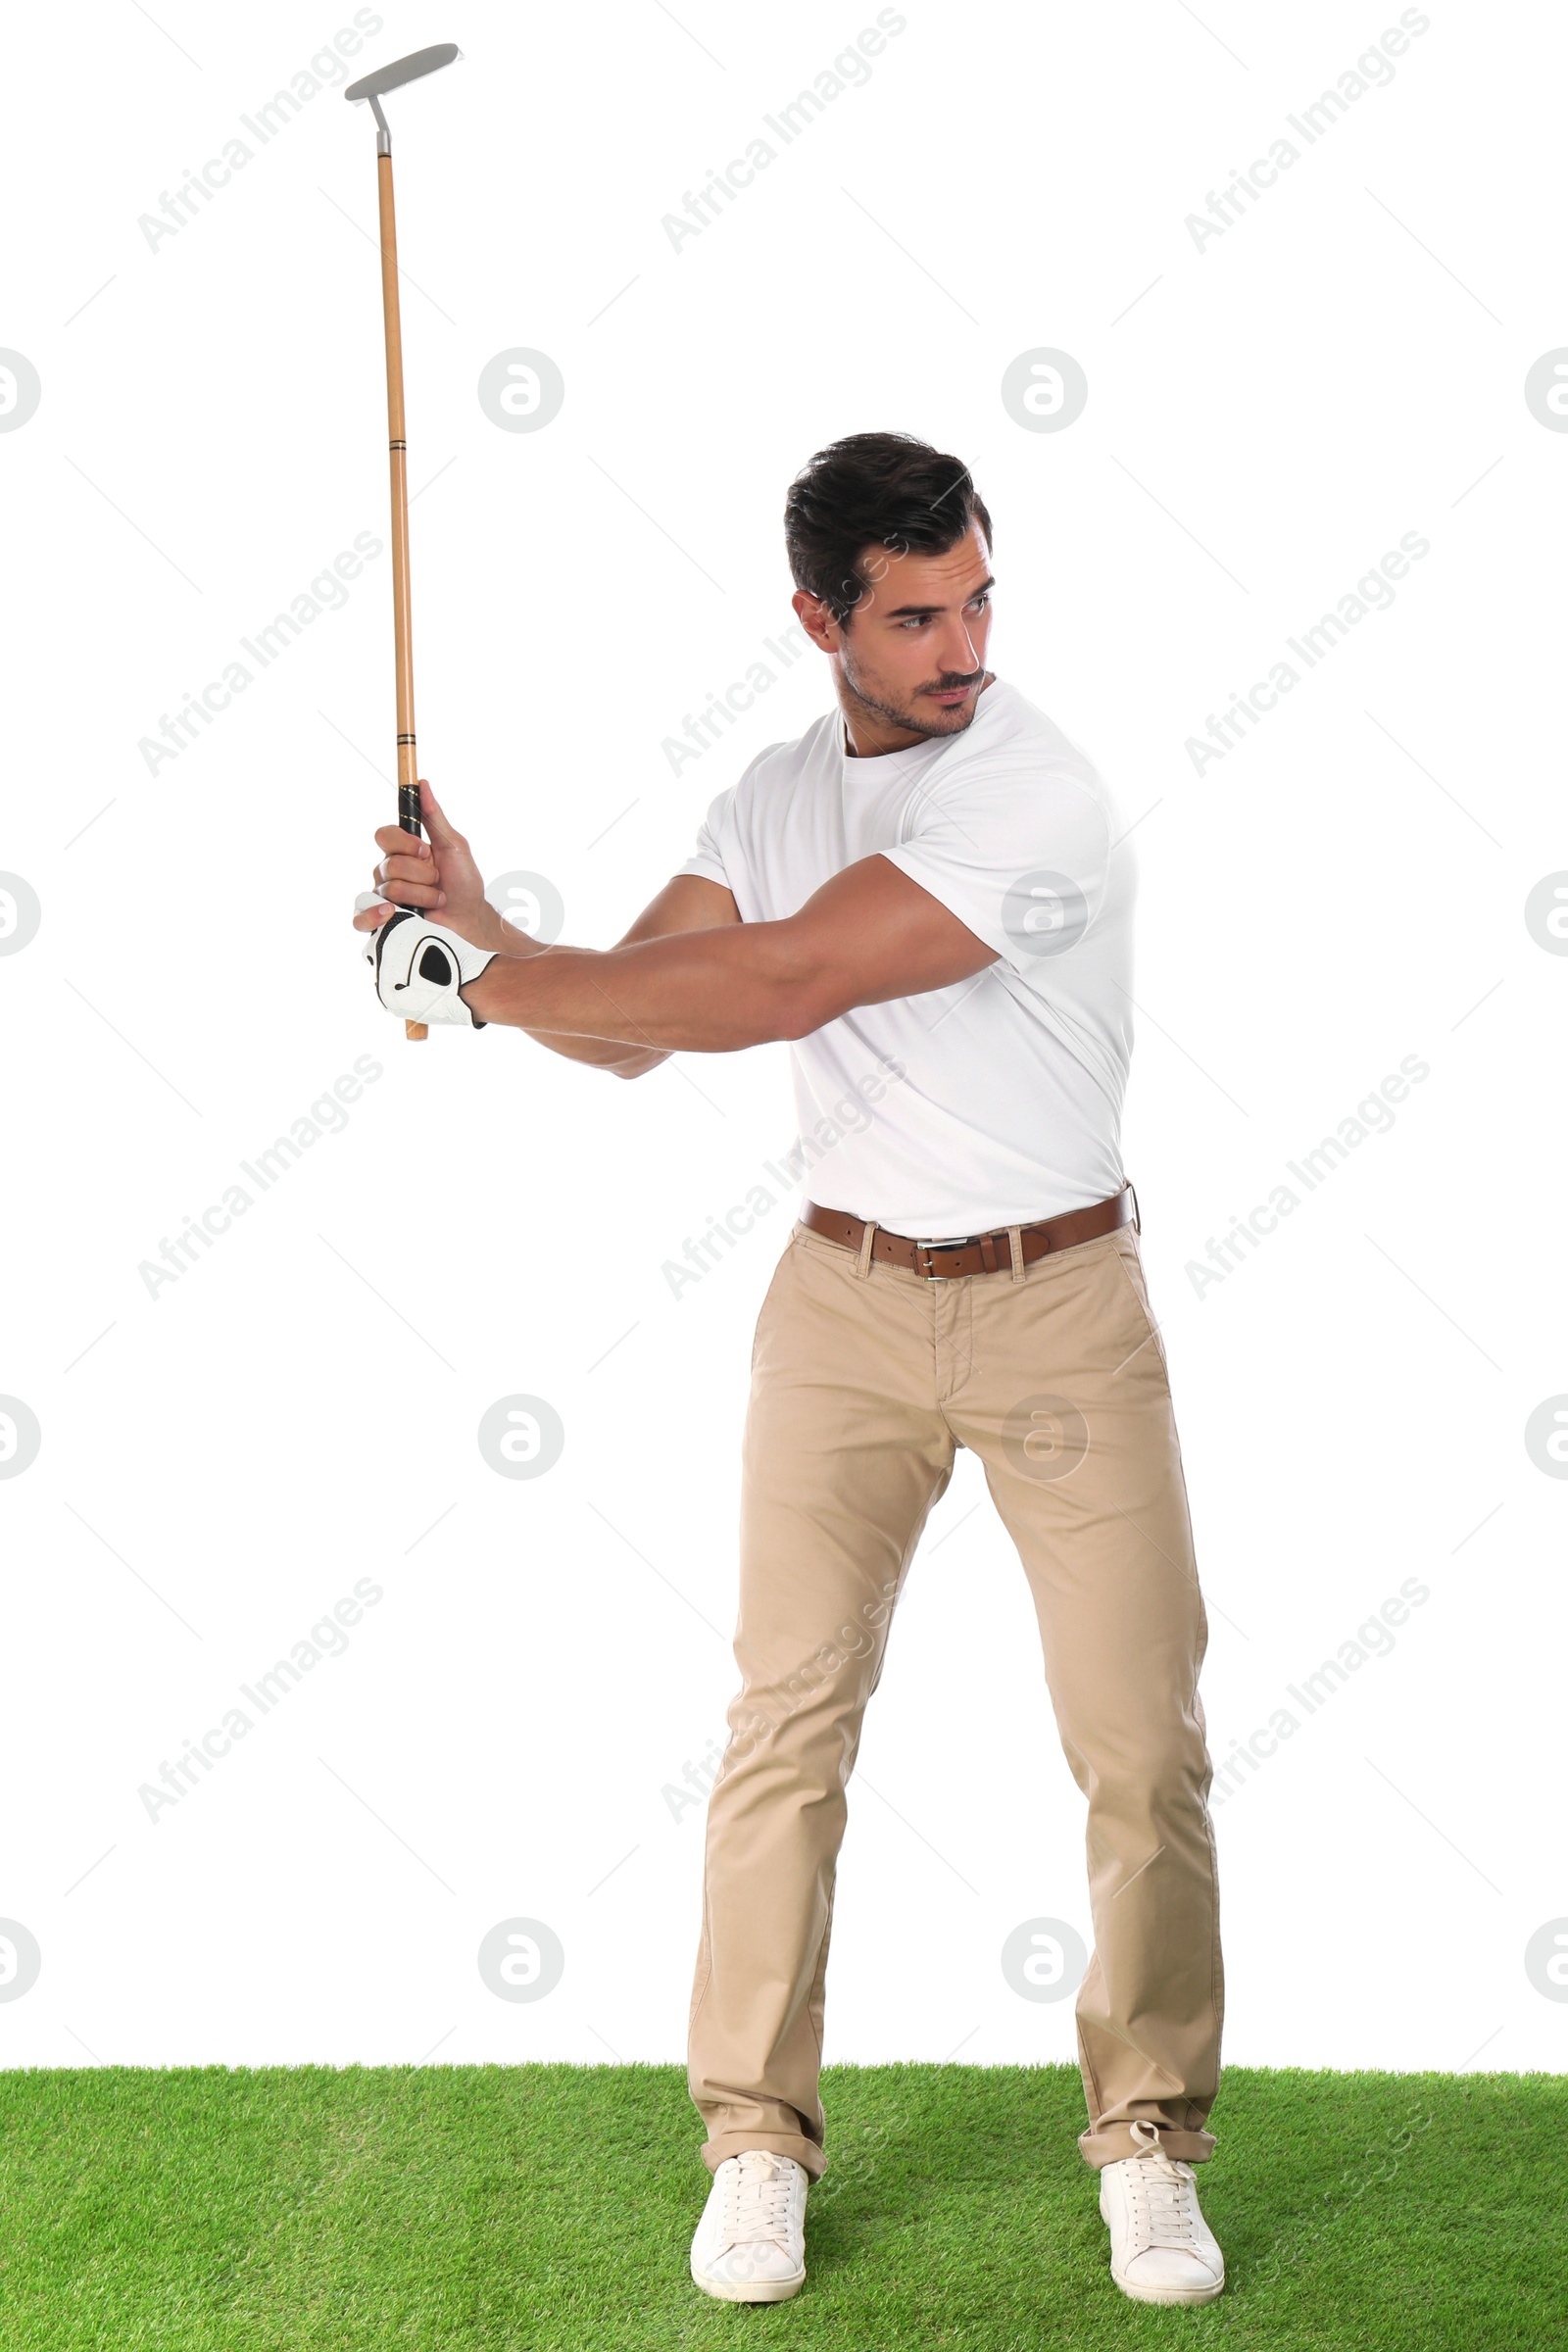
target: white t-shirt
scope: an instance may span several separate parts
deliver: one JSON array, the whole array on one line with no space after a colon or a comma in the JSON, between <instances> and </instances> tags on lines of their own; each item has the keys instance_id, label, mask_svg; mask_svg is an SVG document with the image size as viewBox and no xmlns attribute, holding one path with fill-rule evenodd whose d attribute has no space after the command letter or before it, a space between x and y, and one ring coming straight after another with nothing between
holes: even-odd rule
<instances>
[{"instance_id":1,"label":"white t-shirt","mask_svg":"<svg viewBox=\"0 0 1568 2352\"><path fill-rule=\"evenodd\" d=\"M849 756L837 708L795 742L768 747L710 807L694 855L681 869L728 886L746 922L787 918L843 867L882 853L998 953L999 961L950 987L850 1011L791 1046L800 1133L794 1166L808 1199L921 1240L957 1237L1049 1216L1105 1199L1123 1185L1118 1128L1131 1044L1131 934L1136 866L1116 809L1087 756L1008 683L993 681L965 731L873 759Z\"/></svg>"}]
</instances>

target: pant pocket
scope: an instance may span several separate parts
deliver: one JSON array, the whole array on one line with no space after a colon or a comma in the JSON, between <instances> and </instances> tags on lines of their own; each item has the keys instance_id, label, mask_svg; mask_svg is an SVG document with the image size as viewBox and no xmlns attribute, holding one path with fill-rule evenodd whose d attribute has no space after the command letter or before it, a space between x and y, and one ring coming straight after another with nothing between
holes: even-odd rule
<instances>
[{"instance_id":1,"label":"pant pocket","mask_svg":"<svg viewBox=\"0 0 1568 2352\"><path fill-rule=\"evenodd\" d=\"M750 1369L756 1373L764 1337L786 1273L791 1265L797 1246L797 1234L792 1234L777 1262L760 1309L755 1328Z\"/></svg>"},{"instance_id":2,"label":"pant pocket","mask_svg":"<svg viewBox=\"0 0 1568 2352\"><path fill-rule=\"evenodd\" d=\"M1137 1244L1124 1227L1112 1240L1112 1251L1136 1305L1141 1324L1168 1378L1168 1364L1162 1339L1151 1306Z\"/></svg>"}]
</instances>

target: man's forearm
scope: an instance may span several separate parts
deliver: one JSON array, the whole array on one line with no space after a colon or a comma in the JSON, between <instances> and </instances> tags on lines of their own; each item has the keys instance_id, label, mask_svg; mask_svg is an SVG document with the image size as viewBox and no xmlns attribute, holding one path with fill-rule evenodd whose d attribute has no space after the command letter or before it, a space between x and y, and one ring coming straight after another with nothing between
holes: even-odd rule
<instances>
[{"instance_id":1,"label":"man's forearm","mask_svg":"<svg viewBox=\"0 0 1568 2352\"><path fill-rule=\"evenodd\" d=\"M724 1052L807 1033L831 1015L821 1007L820 982L784 941L784 924L759 923L676 934L602 952L555 947L521 956L503 954L463 993L471 1009L483 1020L554 1037L620 1041L624 1047L658 1051Z\"/></svg>"},{"instance_id":2,"label":"man's forearm","mask_svg":"<svg viewBox=\"0 0 1568 2352\"><path fill-rule=\"evenodd\" d=\"M631 1047L622 1040L595 1036L563 1034L542 1028L528 1027L523 1032L542 1046L568 1059L629 1077L639 1075L662 1058L662 1054ZM550 952L546 947L498 916L484 938L473 944L493 947L499 956L523 959ZM489 1017L480 1010L480 1019Z\"/></svg>"},{"instance_id":3,"label":"man's forearm","mask_svg":"<svg viewBox=\"0 0 1568 2352\"><path fill-rule=\"evenodd\" d=\"M521 1033L552 1052L581 1064L604 1069L623 1077L639 1076L666 1057L663 1051L630 1047L624 1041L565 1035L542 1029L526 1028Z\"/></svg>"},{"instance_id":4,"label":"man's forearm","mask_svg":"<svg viewBox=\"0 0 1568 2352\"><path fill-rule=\"evenodd\" d=\"M628 1049L655 1055L673 1051L728 1053L765 1042L801 1040L857 1006L928 994L979 974L998 959L996 952L935 897L884 857L872 855L837 872L788 917L744 922L729 896L702 878L682 877L691 889L732 910L728 919L632 936L606 952L522 943L525 952L499 955L462 993L477 1018L555 1036L619 1041Z\"/></svg>"}]
</instances>

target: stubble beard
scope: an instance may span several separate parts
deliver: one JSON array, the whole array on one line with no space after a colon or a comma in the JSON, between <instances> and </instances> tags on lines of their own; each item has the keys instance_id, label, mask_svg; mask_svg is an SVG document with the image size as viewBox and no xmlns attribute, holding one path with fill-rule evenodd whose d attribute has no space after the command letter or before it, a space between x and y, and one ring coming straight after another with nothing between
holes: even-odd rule
<instances>
[{"instance_id":1,"label":"stubble beard","mask_svg":"<svg viewBox=\"0 0 1568 2352\"><path fill-rule=\"evenodd\" d=\"M893 724L925 737L948 736L966 730L978 713L979 690L989 673L983 667L977 677L946 674L911 691L914 698L924 691L954 689L972 683L976 689L972 700L949 710L921 710L913 699L904 707L876 695L857 672L846 647L841 648L842 672L849 693L861 711L872 713Z\"/></svg>"}]
</instances>

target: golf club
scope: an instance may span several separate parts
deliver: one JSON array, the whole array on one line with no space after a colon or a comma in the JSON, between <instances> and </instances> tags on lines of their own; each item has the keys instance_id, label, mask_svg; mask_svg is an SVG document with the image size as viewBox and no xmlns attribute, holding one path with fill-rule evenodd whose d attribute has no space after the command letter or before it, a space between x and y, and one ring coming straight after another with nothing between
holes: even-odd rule
<instances>
[{"instance_id":1,"label":"golf club","mask_svg":"<svg viewBox=\"0 0 1568 2352\"><path fill-rule=\"evenodd\" d=\"M407 451L390 130L379 101L386 93L452 64L462 54L454 43L426 47L381 68L349 86L343 94L352 103L368 102L375 119L390 463L397 752L398 820L404 831L416 836L421 831L414 708L407 479ZM428 1033L424 1024L408 1020L405 1025L409 1040L423 1040Z\"/></svg>"}]
</instances>

